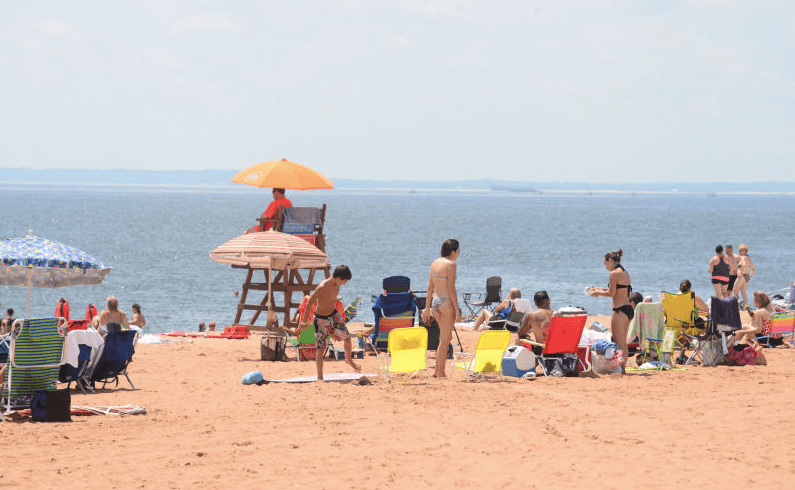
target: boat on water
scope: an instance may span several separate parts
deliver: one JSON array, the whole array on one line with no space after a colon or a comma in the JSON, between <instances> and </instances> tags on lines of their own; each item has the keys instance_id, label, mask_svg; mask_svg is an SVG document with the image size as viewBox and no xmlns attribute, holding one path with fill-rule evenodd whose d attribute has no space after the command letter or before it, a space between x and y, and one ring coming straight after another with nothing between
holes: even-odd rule
<instances>
[{"instance_id":1,"label":"boat on water","mask_svg":"<svg viewBox=\"0 0 795 490\"><path fill-rule=\"evenodd\" d=\"M534 193L538 192L536 189L528 187L518 186L508 186L492 185L492 190L495 191L521 192Z\"/></svg>"}]
</instances>

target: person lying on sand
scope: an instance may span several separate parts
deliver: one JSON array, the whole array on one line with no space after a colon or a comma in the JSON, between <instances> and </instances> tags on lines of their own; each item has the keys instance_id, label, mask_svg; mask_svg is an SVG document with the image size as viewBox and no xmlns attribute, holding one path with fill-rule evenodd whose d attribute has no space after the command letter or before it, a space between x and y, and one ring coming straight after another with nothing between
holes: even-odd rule
<instances>
[{"instance_id":1,"label":"person lying on sand","mask_svg":"<svg viewBox=\"0 0 795 490\"><path fill-rule=\"evenodd\" d=\"M348 282L353 277L350 269L345 265L340 265L335 268L331 278L326 279L320 283L310 296L301 319L300 330L304 328L309 324L306 320L308 313L314 311L314 325L316 330L317 348L316 355L317 377L318 381L323 381L323 356L329 335L335 340L344 340L345 362L358 372L362 369L351 359L352 344L350 335L345 325L343 317L336 308L340 287Z\"/></svg>"}]
</instances>

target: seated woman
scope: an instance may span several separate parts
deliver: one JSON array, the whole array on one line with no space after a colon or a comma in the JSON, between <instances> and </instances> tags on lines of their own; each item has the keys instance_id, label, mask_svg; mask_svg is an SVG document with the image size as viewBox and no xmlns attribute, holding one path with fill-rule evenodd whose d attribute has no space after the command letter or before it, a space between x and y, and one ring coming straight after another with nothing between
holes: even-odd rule
<instances>
[{"instance_id":1,"label":"seated woman","mask_svg":"<svg viewBox=\"0 0 795 490\"><path fill-rule=\"evenodd\" d=\"M692 286L690 281L686 279L680 282L679 294L686 294L692 292L691 290ZM694 294L695 301L695 305L697 309L704 312L708 312L709 308L705 302L699 296Z\"/></svg>"},{"instance_id":2,"label":"seated woman","mask_svg":"<svg viewBox=\"0 0 795 490\"><path fill-rule=\"evenodd\" d=\"M483 329L488 328L488 324L495 315L500 319L504 320L508 318L508 316L513 308L513 300L521 298L521 291L517 288L511 288L508 297L497 305L494 310L494 314L485 309L481 310L475 323L471 330L475 331L480 330L482 325L486 325Z\"/></svg>"},{"instance_id":3,"label":"seated woman","mask_svg":"<svg viewBox=\"0 0 795 490\"><path fill-rule=\"evenodd\" d=\"M128 327L129 325L128 319L126 313L118 309L118 299L113 296L109 296L106 301L107 309L101 311L92 321L92 325L96 328L98 332L104 335L104 329L105 325L111 322L116 323L122 328Z\"/></svg>"},{"instance_id":4,"label":"seated woman","mask_svg":"<svg viewBox=\"0 0 795 490\"><path fill-rule=\"evenodd\" d=\"M137 303L132 304L132 309L133 313L132 318L129 323L129 325L138 327L141 331L146 324L146 320L143 314L142 314L140 305Z\"/></svg>"},{"instance_id":5,"label":"seated woman","mask_svg":"<svg viewBox=\"0 0 795 490\"><path fill-rule=\"evenodd\" d=\"M756 312L752 311L749 306L747 310L751 318L751 322L743 325L741 329L736 332L734 343L739 344L743 343L751 345L756 344L756 335L769 331L770 325L770 319L773 313L773 307L770 299L768 295L760 290L753 293L753 302L757 309Z\"/></svg>"}]
</instances>

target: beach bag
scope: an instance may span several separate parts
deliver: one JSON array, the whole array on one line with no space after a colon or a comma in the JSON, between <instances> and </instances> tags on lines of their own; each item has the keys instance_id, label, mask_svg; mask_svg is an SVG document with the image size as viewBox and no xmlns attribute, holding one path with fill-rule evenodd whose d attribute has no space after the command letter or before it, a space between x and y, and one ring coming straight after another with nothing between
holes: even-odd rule
<instances>
[{"instance_id":1,"label":"beach bag","mask_svg":"<svg viewBox=\"0 0 795 490\"><path fill-rule=\"evenodd\" d=\"M565 354L561 357L545 359L545 367L550 376L555 377L578 377L578 356L575 354Z\"/></svg>"},{"instance_id":2,"label":"beach bag","mask_svg":"<svg viewBox=\"0 0 795 490\"><path fill-rule=\"evenodd\" d=\"M278 335L264 335L261 341L261 360L266 361L286 361L287 357L286 358L285 346L286 344L284 336Z\"/></svg>"},{"instance_id":3,"label":"beach bag","mask_svg":"<svg viewBox=\"0 0 795 490\"><path fill-rule=\"evenodd\" d=\"M31 401L31 413L33 421L46 422L54 422L71 421L71 397L69 389L49 391L40 391L35 394Z\"/></svg>"},{"instance_id":4,"label":"beach bag","mask_svg":"<svg viewBox=\"0 0 795 490\"><path fill-rule=\"evenodd\" d=\"M736 345L729 349L728 361L729 365L739 366L750 365L756 365L757 352L755 350L753 346Z\"/></svg>"}]
</instances>

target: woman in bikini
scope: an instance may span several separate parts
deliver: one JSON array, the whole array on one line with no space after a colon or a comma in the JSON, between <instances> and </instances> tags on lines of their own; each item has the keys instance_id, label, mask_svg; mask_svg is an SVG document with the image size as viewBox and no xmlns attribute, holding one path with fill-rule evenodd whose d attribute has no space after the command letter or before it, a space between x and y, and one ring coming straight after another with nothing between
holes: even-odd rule
<instances>
[{"instance_id":1,"label":"woman in bikini","mask_svg":"<svg viewBox=\"0 0 795 490\"><path fill-rule=\"evenodd\" d=\"M741 244L738 248L739 253L738 268L738 278L733 292L734 296L740 299L740 295L742 295L742 306L746 306L748 303L747 287L751 277L755 274L756 270L755 265L748 255L748 249L747 245Z\"/></svg>"},{"instance_id":2,"label":"woman in bikini","mask_svg":"<svg viewBox=\"0 0 795 490\"><path fill-rule=\"evenodd\" d=\"M626 360L628 355L627 336L630 322L634 317L634 309L628 300L632 290L630 276L620 263L624 251L620 249L614 252L609 252L605 255L604 262L606 268L609 272L609 284L608 288L596 287L590 288L590 297L605 296L612 298L611 334L614 340L624 355L621 367L623 373L625 372Z\"/></svg>"},{"instance_id":3,"label":"woman in bikini","mask_svg":"<svg viewBox=\"0 0 795 490\"><path fill-rule=\"evenodd\" d=\"M431 266L429 276L429 283L426 298L426 305L422 313L423 321L429 324L431 312L439 324L440 332L439 344L437 349L436 358L435 377L445 377L445 361L449 344L452 338L452 332L455 322L460 321L460 312L455 285L456 277L456 261L460 254L459 242L454 239L448 239L442 245L440 258L435 259Z\"/></svg>"}]
</instances>

